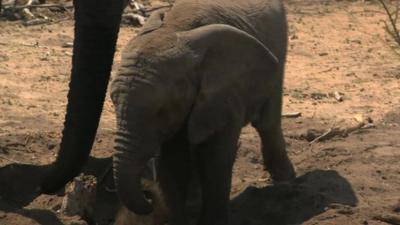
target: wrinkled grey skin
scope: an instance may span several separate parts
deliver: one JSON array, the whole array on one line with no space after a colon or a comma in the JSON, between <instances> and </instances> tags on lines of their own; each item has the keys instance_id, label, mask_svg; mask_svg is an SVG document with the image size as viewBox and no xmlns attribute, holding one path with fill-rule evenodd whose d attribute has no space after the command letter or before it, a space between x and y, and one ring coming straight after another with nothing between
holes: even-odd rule
<instances>
[{"instance_id":1,"label":"wrinkled grey skin","mask_svg":"<svg viewBox=\"0 0 400 225\"><path fill-rule=\"evenodd\" d=\"M146 164L150 158L159 155L159 176L161 186L171 213L169 224L176 225L188 225L184 207L191 161L196 165L202 189L202 208L199 225L228 225L228 206L232 169L237 149L237 144L241 128L250 122L255 127L262 140L262 151L266 168L275 181L286 181L295 177L294 169L287 156L281 127L282 85L287 44L287 25L284 11L279 0L178 0L171 10L154 14L138 36L127 45L123 53L121 66L117 75L112 84L111 96L116 109L118 129L115 142L114 165L114 176L119 197L123 204L129 209L139 214L149 214L153 208L144 198L140 183Z\"/></svg>"},{"instance_id":2,"label":"wrinkled grey skin","mask_svg":"<svg viewBox=\"0 0 400 225\"><path fill-rule=\"evenodd\" d=\"M127 4L129 0L73 0L74 8L74 42L71 72L68 95L68 101L60 145L57 158L54 162L46 166L46 170L45 174L40 176L40 184L39 193L54 194L81 172L88 159L94 140L99 122L110 76L121 17L123 9Z\"/></svg>"}]
</instances>

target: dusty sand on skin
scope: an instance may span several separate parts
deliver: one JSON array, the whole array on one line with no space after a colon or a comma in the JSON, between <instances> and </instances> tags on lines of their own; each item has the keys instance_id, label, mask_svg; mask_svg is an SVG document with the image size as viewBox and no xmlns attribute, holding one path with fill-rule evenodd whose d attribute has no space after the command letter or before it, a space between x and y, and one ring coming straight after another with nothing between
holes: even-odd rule
<instances>
[{"instance_id":1,"label":"dusty sand on skin","mask_svg":"<svg viewBox=\"0 0 400 225\"><path fill-rule=\"evenodd\" d=\"M263 171L258 138L252 128L244 128L242 136L240 149L234 171L232 194L232 214L238 224L260 225L271 224L388 224L373 218L377 215L400 215L400 141L400 114L398 110L400 97L400 57L393 49L394 44L382 27L386 16L378 5L369 1L286 1L290 28L290 43L285 83L284 112L298 111L302 113L302 118L283 120L289 154L298 172L298 177L293 183L272 185L267 174ZM54 160L60 136L64 114L70 69L71 48L62 48L63 43L72 41L73 21L69 19L61 22L42 26L24 27L18 22L0 22L0 224L72 224L80 219L62 216L59 212L61 196L35 196L33 191L42 168L38 167ZM115 129L113 109L108 97L105 107L99 131L87 172L100 176L108 165L112 147L112 134ZM353 118L357 113L373 119L376 128L355 132L346 137L338 137L325 142L312 144L294 137L308 129L328 129L334 124L338 126L349 126L355 123ZM110 173L99 187L97 204L93 218L100 224L110 224L116 207L115 195L104 191L104 185L112 185ZM137 28L124 26L120 32L115 67L119 64L120 51L126 42L137 32ZM344 93L344 100L339 102L328 95L336 91Z\"/></svg>"}]
</instances>

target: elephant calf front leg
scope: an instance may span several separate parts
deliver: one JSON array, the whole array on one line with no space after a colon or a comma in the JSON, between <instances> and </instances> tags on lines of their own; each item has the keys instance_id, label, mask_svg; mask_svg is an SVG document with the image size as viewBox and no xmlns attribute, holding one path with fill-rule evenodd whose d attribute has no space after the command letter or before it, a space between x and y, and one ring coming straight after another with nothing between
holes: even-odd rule
<instances>
[{"instance_id":1,"label":"elephant calf front leg","mask_svg":"<svg viewBox=\"0 0 400 225\"><path fill-rule=\"evenodd\" d=\"M198 165L203 199L199 225L229 225L229 210L228 210L231 185L232 169L236 155L238 138L240 133L240 128L231 129L227 128L214 135L210 138L196 147L196 158Z\"/></svg>"},{"instance_id":2,"label":"elephant calf front leg","mask_svg":"<svg viewBox=\"0 0 400 225\"><path fill-rule=\"evenodd\" d=\"M160 185L165 196L169 213L168 224L173 225L188 225L188 220L185 214L185 205L188 181L190 174L190 162L189 145L187 141L184 137L179 136L174 138L163 145L159 162L159 167L158 169L159 173Z\"/></svg>"}]
</instances>

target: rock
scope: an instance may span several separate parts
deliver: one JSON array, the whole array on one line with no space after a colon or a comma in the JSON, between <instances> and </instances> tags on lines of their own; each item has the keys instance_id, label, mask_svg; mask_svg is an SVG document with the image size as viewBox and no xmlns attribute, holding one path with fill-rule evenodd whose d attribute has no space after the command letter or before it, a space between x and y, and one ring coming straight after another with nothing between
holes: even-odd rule
<instances>
[{"instance_id":1,"label":"rock","mask_svg":"<svg viewBox=\"0 0 400 225\"><path fill-rule=\"evenodd\" d=\"M122 16L122 23L129 25L136 26L143 26L145 23L146 18L142 16L134 13L127 13Z\"/></svg>"},{"instance_id":2,"label":"rock","mask_svg":"<svg viewBox=\"0 0 400 225\"><path fill-rule=\"evenodd\" d=\"M302 116L301 112L286 112L288 113L284 113L283 112L282 117L287 118L297 118Z\"/></svg>"},{"instance_id":3,"label":"rock","mask_svg":"<svg viewBox=\"0 0 400 225\"><path fill-rule=\"evenodd\" d=\"M81 175L76 177L73 182L68 185L66 189L66 194L62 201L61 210L62 213L68 216L72 216L76 215L83 216L92 213L96 195L96 188L97 182L95 177L90 175Z\"/></svg>"},{"instance_id":4,"label":"rock","mask_svg":"<svg viewBox=\"0 0 400 225\"><path fill-rule=\"evenodd\" d=\"M336 91L332 94L334 94L334 98L338 101L341 102L343 101L343 94L337 91Z\"/></svg>"},{"instance_id":5,"label":"rock","mask_svg":"<svg viewBox=\"0 0 400 225\"><path fill-rule=\"evenodd\" d=\"M365 116L362 114L355 114L354 117L355 120L359 123L372 124L374 122L372 118L370 117Z\"/></svg>"},{"instance_id":6,"label":"rock","mask_svg":"<svg viewBox=\"0 0 400 225\"><path fill-rule=\"evenodd\" d=\"M24 8L26 9L22 9L20 13L23 17L25 20L31 20L35 19L35 17L32 13L28 8Z\"/></svg>"},{"instance_id":7,"label":"rock","mask_svg":"<svg viewBox=\"0 0 400 225\"><path fill-rule=\"evenodd\" d=\"M356 114L355 116L354 114L354 119L358 122L364 122L365 120L364 116L361 114Z\"/></svg>"},{"instance_id":8,"label":"rock","mask_svg":"<svg viewBox=\"0 0 400 225\"><path fill-rule=\"evenodd\" d=\"M67 42L63 44L62 47L65 48L72 48L73 47L73 43L71 42Z\"/></svg>"}]
</instances>

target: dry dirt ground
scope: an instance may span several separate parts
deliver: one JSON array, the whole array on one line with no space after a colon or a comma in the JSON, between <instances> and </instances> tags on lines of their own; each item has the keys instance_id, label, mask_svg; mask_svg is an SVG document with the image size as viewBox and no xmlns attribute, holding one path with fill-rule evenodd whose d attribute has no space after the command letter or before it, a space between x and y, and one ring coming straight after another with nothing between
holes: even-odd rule
<instances>
[{"instance_id":1,"label":"dry dirt ground","mask_svg":"<svg viewBox=\"0 0 400 225\"><path fill-rule=\"evenodd\" d=\"M284 118L283 123L289 154L297 170L298 178L290 183L273 185L263 169L258 137L252 128L243 129L240 148L234 171L232 194L232 215L237 224L247 225L312 224L336 224L340 225L369 224L400 224L390 217L400 216L400 104L400 60L393 43L382 26L386 17L379 4L369 1L339 1L294 0L286 2L290 27L290 43L285 81L284 112L302 112L301 118ZM62 196L35 196L34 189L43 165L54 160L58 147L64 114L70 69L71 49L61 47L67 42L72 42L73 21L64 13L64 20L45 25L23 27L19 21L13 22L0 20L0 225L40 224L45 225L72 224L86 224L81 218L64 216L59 212ZM86 173L101 176L110 162L114 125L113 107L107 99L97 138ZM112 223L117 203L115 195L105 190L105 186L113 186L109 173L98 187L97 202L90 223L104 225ZM355 115L361 115L374 121L374 128L355 131L346 136L340 136L321 142L310 143L303 138L311 129L327 130L333 127L348 127L355 124ZM121 48L138 30L133 27L123 26L119 39L115 67L118 66ZM331 95L336 91L342 93L343 101L338 101Z\"/></svg>"}]
</instances>

